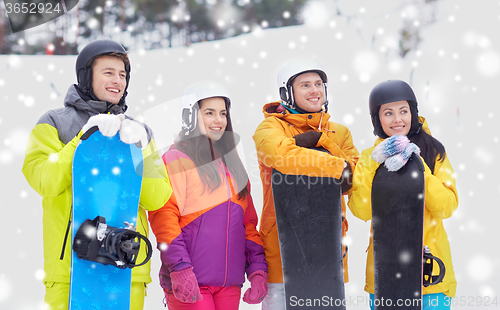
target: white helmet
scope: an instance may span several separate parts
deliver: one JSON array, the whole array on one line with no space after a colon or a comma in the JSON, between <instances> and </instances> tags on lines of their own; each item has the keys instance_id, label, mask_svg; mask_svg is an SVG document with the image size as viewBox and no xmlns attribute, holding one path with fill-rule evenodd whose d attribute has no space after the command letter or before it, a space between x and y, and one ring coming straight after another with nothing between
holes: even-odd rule
<instances>
[{"instance_id":1,"label":"white helmet","mask_svg":"<svg viewBox=\"0 0 500 310\"><path fill-rule=\"evenodd\" d=\"M327 76L322 67L320 63L315 60L311 59L309 60L302 60L289 62L282 67L278 74L277 79L277 83L281 100L282 100L287 107L294 109L296 107L293 95L292 83L297 76L303 73L310 72L314 72L318 73L323 82L325 94L325 102L323 104L326 110L328 104L327 97L327 91L326 86L327 80Z\"/></svg>"},{"instance_id":2,"label":"white helmet","mask_svg":"<svg viewBox=\"0 0 500 310\"><path fill-rule=\"evenodd\" d=\"M229 108L231 102L228 91L221 84L214 81L204 80L195 83L186 88L182 94L180 99L182 112L182 129L186 135L197 127L197 109L199 109L198 105L195 105L201 100L214 97L222 97L227 103Z\"/></svg>"}]
</instances>

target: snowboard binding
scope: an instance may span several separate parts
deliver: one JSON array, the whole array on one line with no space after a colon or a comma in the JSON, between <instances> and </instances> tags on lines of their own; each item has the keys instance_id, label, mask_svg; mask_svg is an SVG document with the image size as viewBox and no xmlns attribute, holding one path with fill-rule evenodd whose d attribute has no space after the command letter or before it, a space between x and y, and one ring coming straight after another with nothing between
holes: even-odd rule
<instances>
[{"instance_id":1,"label":"snowboard binding","mask_svg":"<svg viewBox=\"0 0 500 310\"><path fill-rule=\"evenodd\" d=\"M429 248L425 245L423 256L423 286L426 287L440 283L443 279L445 275L446 269L445 271L445 266L442 260L432 255ZM439 275L432 275L433 267L433 263L435 260L439 267Z\"/></svg>"},{"instance_id":2,"label":"snowboard binding","mask_svg":"<svg viewBox=\"0 0 500 310\"><path fill-rule=\"evenodd\" d=\"M111 265L123 269L137 267L146 264L152 256L152 246L149 239L137 232L134 225L125 222L126 228L118 228L107 225L104 217L98 216L93 220L87 219L79 228L74 238L73 249L77 254L77 258L100 263L104 265ZM146 257L142 263L136 263L139 251L141 239L147 245Z\"/></svg>"}]
</instances>

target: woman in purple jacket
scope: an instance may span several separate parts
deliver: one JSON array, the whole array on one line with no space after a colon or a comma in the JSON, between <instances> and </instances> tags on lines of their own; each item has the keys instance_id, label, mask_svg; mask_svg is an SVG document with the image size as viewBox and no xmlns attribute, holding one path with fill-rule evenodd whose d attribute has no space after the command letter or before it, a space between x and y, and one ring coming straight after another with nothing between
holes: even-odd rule
<instances>
[{"instance_id":1,"label":"woman in purple jacket","mask_svg":"<svg viewBox=\"0 0 500 310\"><path fill-rule=\"evenodd\" d=\"M181 96L183 128L176 142L163 156L174 191L170 199L163 208L149 213L149 221L156 237L161 255L160 283L165 293L168 309L238 309L241 295L241 286L245 283L245 272L252 286L244 294L243 301L252 304L260 303L267 294L267 267L262 242L256 229L257 223L257 215L253 206L247 174L237 153L230 115L230 100L225 89L219 84L207 81L190 85Z\"/></svg>"}]
</instances>

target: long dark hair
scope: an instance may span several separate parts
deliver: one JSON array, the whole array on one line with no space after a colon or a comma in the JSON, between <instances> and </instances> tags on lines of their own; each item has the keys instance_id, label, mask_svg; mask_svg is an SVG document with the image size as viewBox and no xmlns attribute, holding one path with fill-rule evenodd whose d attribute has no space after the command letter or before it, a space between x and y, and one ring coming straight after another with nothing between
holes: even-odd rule
<instances>
[{"instance_id":1,"label":"long dark hair","mask_svg":"<svg viewBox=\"0 0 500 310\"><path fill-rule=\"evenodd\" d=\"M198 126L191 132L187 136L182 130L179 135L181 139L175 143L175 147L190 157L197 169L205 190L213 191L221 185L222 181L220 173L215 162L217 159L221 159L224 164L229 170L236 181L233 187L238 194L239 199L244 199L249 192L248 187L248 176L241 160L236 151L236 140L240 140L233 130L230 114L230 105L228 100L225 101L227 124L223 136L217 141L213 141L201 133ZM195 104L194 111L196 117L198 117L198 111L202 100Z\"/></svg>"},{"instance_id":2,"label":"long dark hair","mask_svg":"<svg viewBox=\"0 0 500 310\"><path fill-rule=\"evenodd\" d=\"M411 143L415 143L420 149L420 154L430 169L433 174L434 172L435 165L437 161L443 161L446 155L445 148L441 142L422 129L422 123L419 122L418 117L418 111L417 102L411 100L407 100L410 108L411 116L411 127L407 136ZM381 106L376 106L371 112L372 120L374 128L374 133L384 139L389 136L383 131L379 117L379 111Z\"/></svg>"}]
</instances>

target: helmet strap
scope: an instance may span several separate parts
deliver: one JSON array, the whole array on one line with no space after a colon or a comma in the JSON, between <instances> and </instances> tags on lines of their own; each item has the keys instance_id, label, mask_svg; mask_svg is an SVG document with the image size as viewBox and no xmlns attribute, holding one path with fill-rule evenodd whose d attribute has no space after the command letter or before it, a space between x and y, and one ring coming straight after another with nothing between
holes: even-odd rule
<instances>
[{"instance_id":1,"label":"helmet strap","mask_svg":"<svg viewBox=\"0 0 500 310\"><path fill-rule=\"evenodd\" d=\"M327 91L327 87L326 83L323 82L324 92L325 102L324 100L323 106L325 110L325 112L328 112L328 105L329 101L328 103Z\"/></svg>"},{"instance_id":2,"label":"helmet strap","mask_svg":"<svg viewBox=\"0 0 500 310\"><path fill-rule=\"evenodd\" d=\"M286 87L282 87L284 86L280 87L279 91L281 100L285 102L289 101L288 100L287 91Z\"/></svg>"},{"instance_id":3,"label":"helmet strap","mask_svg":"<svg viewBox=\"0 0 500 310\"><path fill-rule=\"evenodd\" d=\"M411 116L411 126L408 135L409 136L419 133L421 129L423 124L419 122L418 115L418 107L417 102L411 100L407 100L408 103L410 108Z\"/></svg>"},{"instance_id":4,"label":"helmet strap","mask_svg":"<svg viewBox=\"0 0 500 310\"><path fill-rule=\"evenodd\" d=\"M372 111L371 116L372 123L373 127L374 128L373 133L375 136L379 136L380 138L385 139L389 137L383 130L378 114L378 109L379 111L380 107L378 107L377 111Z\"/></svg>"},{"instance_id":5,"label":"helmet strap","mask_svg":"<svg viewBox=\"0 0 500 310\"><path fill-rule=\"evenodd\" d=\"M288 102L287 102L289 107L293 109L296 109L297 107L294 99L293 92L293 86L291 85L289 85L288 90Z\"/></svg>"},{"instance_id":6,"label":"helmet strap","mask_svg":"<svg viewBox=\"0 0 500 310\"><path fill-rule=\"evenodd\" d=\"M199 104L195 104L190 109L186 108L182 110L182 120L183 124L182 129L184 131L184 135L189 135L189 133L193 132L197 125L197 113L198 109L195 107Z\"/></svg>"}]
</instances>

